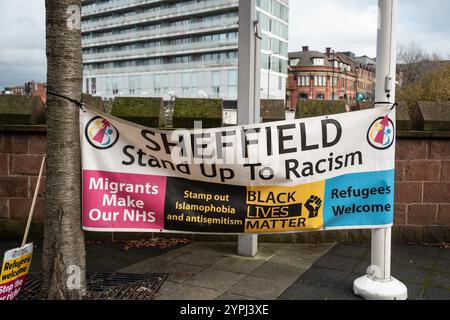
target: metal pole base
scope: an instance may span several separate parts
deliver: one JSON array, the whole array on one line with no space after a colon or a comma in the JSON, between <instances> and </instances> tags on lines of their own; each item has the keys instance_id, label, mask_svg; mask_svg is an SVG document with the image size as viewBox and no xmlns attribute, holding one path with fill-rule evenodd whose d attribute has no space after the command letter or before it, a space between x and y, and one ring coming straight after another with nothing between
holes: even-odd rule
<instances>
[{"instance_id":1,"label":"metal pole base","mask_svg":"<svg viewBox=\"0 0 450 320\"><path fill-rule=\"evenodd\" d=\"M256 235L239 235L238 238L238 254L239 256L248 257L255 257L258 251L258 236Z\"/></svg>"},{"instance_id":2,"label":"metal pole base","mask_svg":"<svg viewBox=\"0 0 450 320\"><path fill-rule=\"evenodd\" d=\"M366 275L355 280L353 286L354 294L359 296L367 300L406 300L408 296L407 291L407 287L403 283L392 277L390 280L384 281L378 280L374 280L367 275Z\"/></svg>"}]
</instances>

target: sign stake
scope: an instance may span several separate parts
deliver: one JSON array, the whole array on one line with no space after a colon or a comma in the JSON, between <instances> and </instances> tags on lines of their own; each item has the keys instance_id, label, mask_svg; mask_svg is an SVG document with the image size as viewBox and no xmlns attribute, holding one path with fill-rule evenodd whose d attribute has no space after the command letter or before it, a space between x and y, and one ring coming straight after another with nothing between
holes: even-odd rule
<instances>
[{"instance_id":1,"label":"sign stake","mask_svg":"<svg viewBox=\"0 0 450 320\"><path fill-rule=\"evenodd\" d=\"M39 174L37 181L36 186L33 197L32 204L30 210L26 227L22 243L22 248L26 244L30 228L33 215L37 198L39 191L41 181L43 173L46 157L45 155L42 160L42 161Z\"/></svg>"},{"instance_id":2,"label":"sign stake","mask_svg":"<svg viewBox=\"0 0 450 320\"><path fill-rule=\"evenodd\" d=\"M371 265L368 274L355 280L353 288L355 294L369 300L407 300L407 289L405 285L391 276L391 237L392 227L387 228L375 229L372 230L371 244ZM377 107L391 107L395 102L396 53L397 45L397 25L399 0L379 0L379 11L377 45L376 86L376 95Z\"/></svg>"}]
</instances>

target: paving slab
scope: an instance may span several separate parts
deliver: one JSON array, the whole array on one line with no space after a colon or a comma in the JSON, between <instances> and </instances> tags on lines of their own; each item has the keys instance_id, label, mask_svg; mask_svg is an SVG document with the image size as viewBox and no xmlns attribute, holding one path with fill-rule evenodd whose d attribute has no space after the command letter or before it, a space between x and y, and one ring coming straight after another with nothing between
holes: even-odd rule
<instances>
[{"instance_id":1,"label":"paving slab","mask_svg":"<svg viewBox=\"0 0 450 320\"><path fill-rule=\"evenodd\" d=\"M399 264L393 263L391 265L391 274L396 278L404 282L408 282L420 284L424 282L428 276L433 272L428 269L417 268L412 266L407 266Z\"/></svg>"},{"instance_id":2,"label":"paving slab","mask_svg":"<svg viewBox=\"0 0 450 320\"><path fill-rule=\"evenodd\" d=\"M245 277L245 275L231 272L223 271L211 268L207 268L191 278L185 282L186 284L193 285L200 287L212 289L222 292L226 291Z\"/></svg>"},{"instance_id":3,"label":"paving slab","mask_svg":"<svg viewBox=\"0 0 450 320\"><path fill-rule=\"evenodd\" d=\"M439 257L445 259L450 259L450 250L448 249L446 250L441 250Z\"/></svg>"},{"instance_id":4,"label":"paving slab","mask_svg":"<svg viewBox=\"0 0 450 320\"><path fill-rule=\"evenodd\" d=\"M227 256L229 257L224 257L219 260L210 266L211 268L219 270L231 272L236 273L247 274L258 268L260 266L265 263L266 260L255 258L250 258L235 256Z\"/></svg>"},{"instance_id":5,"label":"paving slab","mask_svg":"<svg viewBox=\"0 0 450 320\"><path fill-rule=\"evenodd\" d=\"M213 264L219 260L224 256L222 253L205 252L200 250L195 250L186 252L171 261L175 263L194 265L195 266L207 267Z\"/></svg>"},{"instance_id":6,"label":"paving slab","mask_svg":"<svg viewBox=\"0 0 450 320\"><path fill-rule=\"evenodd\" d=\"M450 273L450 259L439 258L436 262L436 263L435 267L438 272Z\"/></svg>"},{"instance_id":7,"label":"paving slab","mask_svg":"<svg viewBox=\"0 0 450 320\"><path fill-rule=\"evenodd\" d=\"M215 299L218 300L234 300L238 301L245 300L257 300L257 298L248 297L240 295L228 293L229 292L225 292L217 298Z\"/></svg>"},{"instance_id":8,"label":"paving slab","mask_svg":"<svg viewBox=\"0 0 450 320\"><path fill-rule=\"evenodd\" d=\"M336 255L338 255L346 257L357 258L365 258L369 256L370 258L370 252L369 248L365 247L361 247L348 245L344 245L340 244L341 245L335 246L331 249L330 248L329 254Z\"/></svg>"},{"instance_id":9,"label":"paving slab","mask_svg":"<svg viewBox=\"0 0 450 320\"><path fill-rule=\"evenodd\" d=\"M423 299L426 300L450 300L450 291L445 289L440 288L436 288L432 287L432 288L425 289L423 296Z\"/></svg>"},{"instance_id":10,"label":"paving slab","mask_svg":"<svg viewBox=\"0 0 450 320\"><path fill-rule=\"evenodd\" d=\"M279 299L296 300L334 300L361 299L353 294L353 281L364 274L366 269L370 264L370 248L366 248L368 255L364 254L364 248L348 245L338 244L327 253L319 259L288 288L280 295ZM397 245L392 252L392 275L406 285L408 289L408 300L424 300L437 299L450 300L450 273L440 271L447 266L447 259L443 258L450 250L441 248L435 248L427 246L415 246Z\"/></svg>"},{"instance_id":11,"label":"paving slab","mask_svg":"<svg viewBox=\"0 0 450 320\"><path fill-rule=\"evenodd\" d=\"M423 268L428 269L432 267L435 261L439 257L435 256L415 255L411 253L406 254L402 253L392 253L392 263L395 264L404 265L405 267L418 268Z\"/></svg>"},{"instance_id":12,"label":"paving slab","mask_svg":"<svg viewBox=\"0 0 450 320\"><path fill-rule=\"evenodd\" d=\"M154 263L159 260L155 259L152 261L145 261L120 269L119 271L124 273L139 274L143 273L143 271L150 273L168 273L169 275L168 280L175 282L181 283L197 274L205 268L202 267L178 263L171 261L164 263Z\"/></svg>"},{"instance_id":13,"label":"paving slab","mask_svg":"<svg viewBox=\"0 0 450 320\"><path fill-rule=\"evenodd\" d=\"M308 268L321 256L317 255L308 255L306 254L302 256L288 255L290 254L280 253L276 253L272 258L267 261L280 264L295 266L294 267L304 268Z\"/></svg>"},{"instance_id":14,"label":"paving slab","mask_svg":"<svg viewBox=\"0 0 450 320\"><path fill-rule=\"evenodd\" d=\"M285 300L363 300L353 294L351 290L340 288L335 288L331 291L329 287L324 286L309 284L300 284L302 285L296 284L287 289L278 299Z\"/></svg>"},{"instance_id":15,"label":"paving slab","mask_svg":"<svg viewBox=\"0 0 450 320\"><path fill-rule=\"evenodd\" d=\"M392 248L392 254L393 256L398 255L414 256L415 257L419 256L435 258L439 256L442 249L435 247L426 246L420 245L397 245Z\"/></svg>"},{"instance_id":16,"label":"paving slab","mask_svg":"<svg viewBox=\"0 0 450 320\"><path fill-rule=\"evenodd\" d=\"M264 243L259 245L258 251L256 257L255 255L255 259L269 260L271 258L276 254L288 246L288 244L278 244Z\"/></svg>"},{"instance_id":17,"label":"paving slab","mask_svg":"<svg viewBox=\"0 0 450 320\"><path fill-rule=\"evenodd\" d=\"M210 289L193 286L185 284L175 283L170 281L166 281L160 290L155 296L155 300L213 300L219 297L223 293L218 291Z\"/></svg>"},{"instance_id":18,"label":"paving slab","mask_svg":"<svg viewBox=\"0 0 450 320\"><path fill-rule=\"evenodd\" d=\"M334 244L313 245L309 244L280 244L260 243L258 253L254 258L236 256L237 243L209 243L195 242L177 250L172 251L165 255L154 257L123 268L119 271L132 273L149 272L164 272L169 273L169 278L161 289L159 299L171 299L178 300L184 293L183 299L203 299L213 297L220 299L275 299L303 274L317 259L331 248Z\"/></svg>"},{"instance_id":19,"label":"paving slab","mask_svg":"<svg viewBox=\"0 0 450 320\"><path fill-rule=\"evenodd\" d=\"M358 259L350 257L339 256L337 255L328 254L317 260L316 264L314 265L318 267L331 269L338 270L346 272L352 271L359 261Z\"/></svg>"},{"instance_id":20,"label":"paving slab","mask_svg":"<svg viewBox=\"0 0 450 320\"><path fill-rule=\"evenodd\" d=\"M349 274L349 272L345 271L330 269L326 269L316 266L316 267L308 269L296 283L299 285L304 284L304 283L314 285L314 284L319 285L324 287L337 288L346 288L346 284L345 280Z\"/></svg>"},{"instance_id":21,"label":"paving slab","mask_svg":"<svg viewBox=\"0 0 450 320\"><path fill-rule=\"evenodd\" d=\"M352 272L357 273L361 275L367 274L369 266L371 265L371 262L369 258L366 258L359 261L358 262L353 269Z\"/></svg>"},{"instance_id":22,"label":"paving slab","mask_svg":"<svg viewBox=\"0 0 450 320\"><path fill-rule=\"evenodd\" d=\"M252 276L247 276L241 281L232 287L229 291L231 293L259 299L268 300L272 300L277 298L288 287L296 280L294 279L286 279L282 280L278 279L271 279L263 278Z\"/></svg>"},{"instance_id":23,"label":"paving slab","mask_svg":"<svg viewBox=\"0 0 450 320\"><path fill-rule=\"evenodd\" d=\"M295 280L309 268L307 266L297 265L293 265L268 261L250 273L252 276L275 280L279 279L283 280L284 279L291 279Z\"/></svg>"},{"instance_id":24,"label":"paving slab","mask_svg":"<svg viewBox=\"0 0 450 320\"><path fill-rule=\"evenodd\" d=\"M437 288L443 288L449 290L450 290L450 274L448 273L434 272L430 277L431 285Z\"/></svg>"},{"instance_id":25,"label":"paving slab","mask_svg":"<svg viewBox=\"0 0 450 320\"><path fill-rule=\"evenodd\" d=\"M424 284L420 284L407 282L403 282L407 288L408 290L408 299L411 300L424 300L424 293L425 291Z\"/></svg>"}]
</instances>

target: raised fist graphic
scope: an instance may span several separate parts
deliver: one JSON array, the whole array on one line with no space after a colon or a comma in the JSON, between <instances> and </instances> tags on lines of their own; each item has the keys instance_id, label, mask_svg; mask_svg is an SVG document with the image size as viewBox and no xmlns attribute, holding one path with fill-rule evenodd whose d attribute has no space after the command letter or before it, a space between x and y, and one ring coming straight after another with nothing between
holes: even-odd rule
<instances>
[{"instance_id":1,"label":"raised fist graphic","mask_svg":"<svg viewBox=\"0 0 450 320\"><path fill-rule=\"evenodd\" d=\"M314 218L318 216L318 212L320 208L322 205L322 201L319 197L312 195L311 196L305 203L305 207L309 212L309 218Z\"/></svg>"}]
</instances>

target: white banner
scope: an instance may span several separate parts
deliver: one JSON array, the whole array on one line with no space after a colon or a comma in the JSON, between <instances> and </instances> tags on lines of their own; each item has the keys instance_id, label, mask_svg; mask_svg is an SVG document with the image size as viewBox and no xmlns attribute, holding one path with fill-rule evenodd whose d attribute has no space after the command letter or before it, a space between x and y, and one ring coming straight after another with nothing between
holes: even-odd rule
<instances>
[{"instance_id":1,"label":"white banner","mask_svg":"<svg viewBox=\"0 0 450 320\"><path fill-rule=\"evenodd\" d=\"M262 233L355 228L370 228L392 225L394 204L395 136L395 111L388 108L378 108L363 111L320 117L254 125L206 129L164 131L144 127L89 109L80 112L80 128L82 151L83 183L83 225L85 230L98 231L168 231L222 233Z\"/></svg>"}]
</instances>

